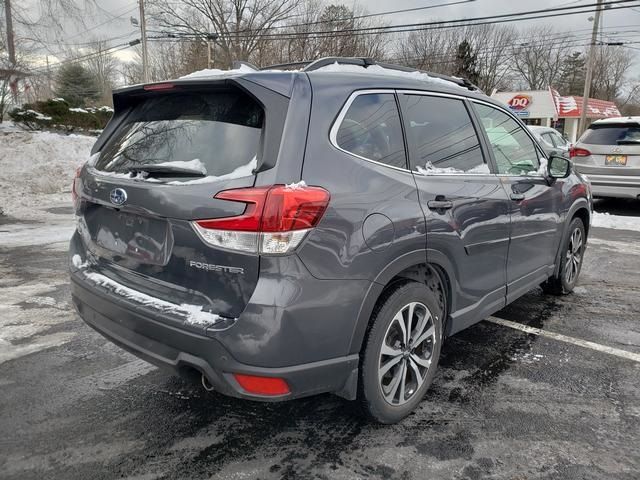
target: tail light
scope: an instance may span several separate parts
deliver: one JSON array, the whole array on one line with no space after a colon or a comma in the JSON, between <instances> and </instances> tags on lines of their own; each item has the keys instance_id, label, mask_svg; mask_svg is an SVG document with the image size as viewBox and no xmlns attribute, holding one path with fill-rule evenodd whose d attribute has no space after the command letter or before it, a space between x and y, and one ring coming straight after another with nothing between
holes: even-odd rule
<instances>
[{"instance_id":1,"label":"tail light","mask_svg":"<svg viewBox=\"0 0 640 480\"><path fill-rule=\"evenodd\" d=\"M255 253L278 255L291 252L299 245L309 231L317 225L328 206L330 193L321 187L275 185L270 187L258 187L234 189L220 192L213 198L245 203L246 209L241 215L208 220L198 220L193 222L194 228L205 242L213 246L233 250Z\"/></svg>"},{"instance_id":2,"label":"tail light","mask_svg":"<svg viewBox=\"0 0 640 480\"><path fill-rule=\"evenodd\" d=\"M78 167L76 170L72 183L72 189L71 194L72 198L72 202L75 208L77 206L78 196L78 194L76 188L76 184L78 179L79 179L82 168L83 167Z\"/></svg>"},{"instance_id":3,"label":"tail light","mask_svg":"<svg viewBox=\"0 0 640 480\"><path fill-rule=\"evenodd\" d=\"M154 84L148 84L143 86L144 91L160 91L173 90L176 86L172 83L156 83Z\"/></svg>"},{"instance_id":4,"label":"tail light","mask_svg":"<svg viewBox=\"0 0 640 480\"><path fill-rule=\"evenodd\" d=\"M570 158L579 157L586 157L591 155L591 151L581 148L575 147L571 147L569 151L570 157Z\"/></svg>"}]
</instances>

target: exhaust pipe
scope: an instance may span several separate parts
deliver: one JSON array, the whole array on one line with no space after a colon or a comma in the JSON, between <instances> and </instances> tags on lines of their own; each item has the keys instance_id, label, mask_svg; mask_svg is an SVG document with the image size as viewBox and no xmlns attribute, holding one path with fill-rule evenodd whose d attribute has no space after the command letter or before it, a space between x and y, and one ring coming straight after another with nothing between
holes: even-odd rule
<instances>
[{"instance_id":1,"label":"exhaust pipe","mask_svg":"<svg viewBox=\"0 0 640 480\"><path fill-rule=\"evenodd\" d=\"M202 373L201 376L201 382L204 389L209 392L214 391L214 387L210 383L206 377L204 373Z\"/></svg>"}]
</instances>

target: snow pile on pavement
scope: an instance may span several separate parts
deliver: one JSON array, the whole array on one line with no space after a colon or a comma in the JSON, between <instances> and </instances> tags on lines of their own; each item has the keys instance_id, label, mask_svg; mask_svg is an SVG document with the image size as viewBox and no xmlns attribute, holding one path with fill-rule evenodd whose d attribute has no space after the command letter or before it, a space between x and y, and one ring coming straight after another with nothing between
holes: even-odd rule
<instances>
[{"instance_id":1,"label":"snow pile on pavement","mask_svg":"<svg viewBox=\"0 0 640 480\"><path fill-rule=\"evenodd\" d=\"M592 226L594 227L640 231L640 217L613 215L605 213L594 212L592 219Z\"/></svg>"},{"instance_id":2,"label":"snow pile on pavement","mask_svg":"<svg viewBox=\"0 0 640 480\"><path fill-rule=\"evenodd\" d=\"M96 139L95 137L76 135L65 135L48 132L28 132L6 132L0 134L0 207L5 214L21 219L33 219L42 215L32 211L36 208L65 204L71 206L70 190L76 168L89 159L90 150Z\"/></svg>"}]
</instances>

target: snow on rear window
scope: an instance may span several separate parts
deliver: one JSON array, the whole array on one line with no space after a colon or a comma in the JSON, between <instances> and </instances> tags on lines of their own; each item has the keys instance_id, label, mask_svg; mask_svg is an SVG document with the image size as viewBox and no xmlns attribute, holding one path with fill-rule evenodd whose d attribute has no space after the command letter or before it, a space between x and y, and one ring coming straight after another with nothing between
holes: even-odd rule
<instances>
[{"instance_id":1,"label":"snow on rear window","mask_svg":"<svg viewBox=\"0 0 640 480\"><path fill-rule=\"evenodd\" d=\"M258 154L264 118L263 109L248 96L240 92L182 92L159 95L148 99L137 105L104 148L95 164L96 170L113 173L127 173L133 170L144 170L144 166L169 166L177 168L188 166L197 166L197 170L208 177L220 177L231 173L244 166L249 165Z\"/></svg>"}]
</instances>

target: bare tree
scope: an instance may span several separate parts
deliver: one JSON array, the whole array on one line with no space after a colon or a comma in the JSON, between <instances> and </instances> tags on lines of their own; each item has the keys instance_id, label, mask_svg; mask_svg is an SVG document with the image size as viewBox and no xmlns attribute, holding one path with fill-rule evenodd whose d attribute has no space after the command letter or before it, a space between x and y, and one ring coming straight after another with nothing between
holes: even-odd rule
<instances>
[{"instance_id":1,"label":"bare tree","mask_svg":"<svg viewBox=\"0 0 640 480\"><path fill-rule=\"evenodd\" d=\"M477 52L478 57L477 64L479 76L478 87L489 95L495 89L505 89L509 87L511 82L511 65L513 58L513 52L510 47L516 41L517 33L513 27L504 27L493 25L478 25L480 26L469 27L466 36Z\"/></svg>"},{"instance_id":2,"label":"bare tree","mask_svg":"<svg viewBox=\"0 0 640 480\"><path fill-rule=\"evenodd\" d=\"M618 98L627 80L626 76L633 64L634 57L631 52L623 47L615 46L603 46L596 49L594 61L593 76L591 92L591 97L612 101Z\"/></svg>"},{"instance_id":3,"label":"bare tree","mask_svg":"<svg viewBox=\"0 0 640 480\"><path fill-rule=\"evenodd\" d=\"M307 0L301 4L294 18L278 31L283 34L284 38L276 38L261 44L255 62L261 65L309 60L330 56L346 56L383 58L384 54L382 35L374 33L363 35L352 34L352 30L381 26L380 22L369 17L364 17L365 11L357 6L352 9L342 5L333 4L327 5L317 0Z\"/></svg>"},{"instance_id":4,"label":"bare tree","mask_svg":"<svg viewBox=\"0 0 640 480\"><path fill-rule=\"evenodd\" d=\"M179 4L171 0L156 0L149 5L152 18L162 29L173 34L191 34L197 37L202 37L207 33L217 33L217 38L214 42L217 46L224 63L228 66L235 60L249 60L265 40L265 35L274 27L282 24L291 18L301 0L184 0Z\"/></svg>"},{"instance_id":5,"label":"bare tree","mask_svg":"<svg viewBox=\"0 0 640 480\"><path fill-rule=\"evenodd\" d=\"M495 88L505 88L510 84L511 68L513 53L511 47L515 43L516 31L511 27L502 27L494 25L480 25L462 28L446 29L433 29L413 32L398 43L396 59L406 65L425 70L450 75L455 74L457 49L462 42L466 40L471 46L477 57L476 64L478 72L478 86L484 91L489 93Z\"/></svg>"},{"instance_id":6,"label":"bare tree","mask_svg":"<svg viewBox=\"0 0 640 480\"><path fill-rule=\"evenodd\" d=\"M103 104L110 104L111 100L111 94L117 70L118 62L116 58L108 51L107 42L103 40L98 40L91 44L85 53L92 54L86 61L87 68L96 81L100 92L100 99Z\"/></svg>"},{"instance_id":7,"label":"bare tree","mask_svg":"<svg viewBox=\"0 0 640 480\"><path fill-rule=\"evenodd\" d=\"M455 56L457 47L460 40L455 29L430 29L410 33L409 35L399 41L397 54L395 59L408 66L423 70L452 75L454 73L456 66Z\"/></svg>"},{"instance_id":8,"label":"bare tree","mask_svg":"<svg viewBox=\"0 0 640 480\"><path fill-rule=\"evenodd\" d=\"M561 47L562 42L566 43L573 38L568 34L562 38L551 27L545 26L538 26L527 29L522 33L521 38L526 40L514 48L514 61L512 62L513 70L521 84L526 88L533 90L545 89L555 84L560 77L566 52Z\"/></svg>"}]
</instances>

